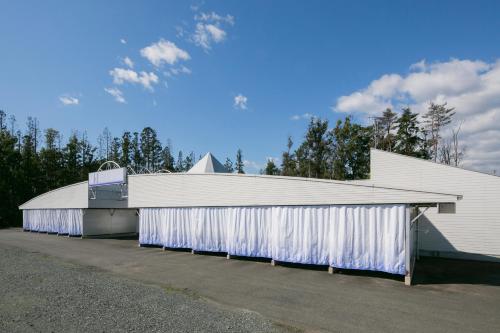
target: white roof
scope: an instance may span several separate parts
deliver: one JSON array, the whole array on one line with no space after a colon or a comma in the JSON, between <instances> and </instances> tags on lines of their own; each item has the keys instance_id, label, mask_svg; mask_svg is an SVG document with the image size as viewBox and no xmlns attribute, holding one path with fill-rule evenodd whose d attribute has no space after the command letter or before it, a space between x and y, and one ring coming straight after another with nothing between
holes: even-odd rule
<instances>
[{"instance_id":1,"label":"white roof","mask_svg":"<svg viewBox=\"0 0 500 333\"><path fill-rule=\"evenodd\" d=\"M187 173L228 173L227 169L209 152L205 156L196 163Z\"/></svg>"}]
</instances>

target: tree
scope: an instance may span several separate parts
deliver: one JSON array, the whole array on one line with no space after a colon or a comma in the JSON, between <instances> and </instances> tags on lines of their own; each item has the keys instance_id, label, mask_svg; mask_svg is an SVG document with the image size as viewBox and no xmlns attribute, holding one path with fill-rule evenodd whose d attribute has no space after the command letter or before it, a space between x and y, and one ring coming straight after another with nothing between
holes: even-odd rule
<instances>
[{"instance_id":1,"label":"tree","mask_svg":"<svg viewBox=\"0 0 500 333\"><path fill-rule=\"evenodd\" d=\"M280 173L280 171L276 165L273 159L268 159L267 162L266 166L264 171L266 175L279 175Z\"/></svg>"},{"instance_id":2,"label":"tree","mask_svg":"<svg viewBox=\"0 0 500 333\"><path fill-rule=\"evenodd\" d=\"M370 136L370 129L357 124L351 124L351 117L346 117L344 121L338 120L335 128L329 132L331 151L331 166L330 170L331 174L331 178L338 180L366 179L369 173L369 158Z\"/></svg>"},{"instance_id":3,"label":"tree","mask_svg":"<svg viewBox=\"0 0 500 333\"><path fill-rule=\"evenodd\" d=\"M185 170L184 164L184 160L182 151L179 151L176 166L176 168L175 168L177 172L184 172Z\"/></svg>"},{"instance_id":4,"label":"tree","mask_svg":"<svg viewBox=\"0 0 500 333\"><path fill-rule=\"evenodd\" d=\"M298 172L300 176L304 177L323 178L327 176L327 167L328 155L329 155L327 138L328 122L317 118L311 118L305 137L304 141L295 152L298 165Z\"/></svg>"},{"instance_id":5,"label":"tree","mask_svg":"<svg viewBox=\"0 0 500 333\"><path fill-rule=\"evenodd\" d=\"M410 156L421 157L421 151L422 139L420 136L419 123L417 118L419 114L412 113L410 107L405 107L407 108L403 108L403 112L397 121L397 132L395 137L395 141L394 152Z\"/></svg>"},{"instance_id":6,"label":"tree","mask_svg":"<svg viewBox=\"0 0 500 333\"><path fill-rule=\"evenodd\" d=\"M48 191L59 186L61 182L61 177L63 166L63 157L58 145L60 134L56 129L50 128L45 130L45 147L42 148L40 152L40 160L44 181L44 191Z\"/></svg>"},{"instance_id":7,"label":"tree","mask_svg":"<svg viewBox=\"0 0 500 333\"><path fill-rule=\"evenodd\" d=\"M226 158L226 160L224 164L224 166L228 173L233 173L234 171L233 162L229 159L231 158Z\"/></svg>"},{"instance_id":8,"label":"tree","mask_svg":"<svg viewBox=\"0 0 500 333\"><path fill-rule=\"evenodd\" d=\"M80 143L76 132L73 132L69 138L68 142L63 150L64 158L64 167L65 171L64 175L64 182L67 184L71 184L76 182L80 180L80 171L81 163L80 165L81 158L80 147Z\"/></svg>"},{"instance_id":9,"label":"tree","mask_svg":"<svg viewBox=\"0 0 500 333\"><path fill-rule=\"evenodd\" d=\"M30 138L31 142L33 146L33 150L34 152L38 152L39 145L38 145L40 137L39 121L35 118L31 117L28 117L27 125L28 129L28 133L27 134Z\"/></svg>"},{"instance_id":10,"label":"tree","mask_svg":"<svg viewBox=\"0 0 500 333\"><path fill-rule=\"evenodd\" d=\"M133 135L132 144L131 142L132 160L133 168L136 172L140 171L143 165L143 160L141 152L139 140L139 136L138 132L134 132Z\"/></svg>"},{"instance_id":11,"label":"tree","mask_svg":"<svg viewBox=\"0 0 500 333\"><path fill-rule=\"evenodd\" d=\"M244 167L242 151L243 150L239 149L238 148L236 156L235 169L238 174L244 174Z\"/></svg>"},{"instance_id":12,"label":"tree","mask_svg":"<svg viewBox=\"0 0 500 333\"><path fill-rule=\"evenodd\" d=\"M121 151L120 153L121 147L121 142L119 138L118 137L114 137L111 144L111 160L119 164L121 160Z\"/></svg>"},{"instance_id":13,"label":"tree","mask_svg":"<svg viewBox=\"0 0 500 333\"><path fill-rule=\"evenodd\" d=\"M296 162L294 159L295 156L291 153L291 149L293 145L293 142L291 137L289 135L287 142L287 151L283 152L282 156L281 173L282 175L287 176L295 176L296 174Z\"/></svg>"},{"instance_id":14,"label":"tree","mask_svg":"<svg viewBox=\"0 0 500 333\"><path fill-rule=\"evenodd\" d=\"M162 152L162 169L167 170L172 172L175 171L175 162L174 158L172 154L171 145L170 141L168 140Z\"/></svg>"},{"instance_id":15,"label":"tree","mask_svg":"<svg viewBox=\"0 0 500 333\"><path fill-rule=\"evenodd\" d=\"M451 123L452 119L455 114L455 108L448 108L446 102L442 104L436 104L431 102L429 106L428 111L422 116L426 129L430 136L429 141L429 146L432 150L428 153L434 160L436 162L438 158L439 153L438 151L439 141L441 138L440 134L443 128Z\"/></svg>"},{"instance_id":16,"label":"tree","mask_svg":"<svg viewBox=\"0 0 500 333\"><path fill-rule=\"evenodd\" d=\"M184 169L185 171L189 171L194 165L196 161L196 158L194 152L191 152L191 153L187 155L184 161Z\"/></svg>"},{"instance_id":17,"label":"tree","mask_svg":"<svg viewBox=\"0 0 500 333\"><path fill-rule=\"evenodd\" d=\"M144 163L144 165L148 170L153 171L157 170L159 168L161 160L161 153L162 149L161 144L157 138L156 131L150 127L145 127L141 133L141 151Z\"/></svg>"},{"instance_id":18,"label":"tree","mask_svg":"<svg viewBox=\"0 0 500 333\"><path fill-rule=\"evenodd\" d=\"M455 166L460 166L461 163L465 155L465 147L461 146L459 139L459 135L461 128L461 122L457 127L452 129L452 134L451 138L446 140L442 140L442 142L438 149L439 157L439 162L443 164Z\"/></svg>"},{"instance_id":19,"label":"tree","mask_svg":"<svg viewBox=\"0 0 500 333\"><path fill-rule=\"evenodd\" d=\"M390 108L387 108L380 117L376 118L377 124L377 128L380 132L375 135L381 135L379 146L382 150L392 151L394 147L394 136L393 132L396 127L397 118L397 114L393 112Z\"/></svg>"},{"instance_id":20,"label":"tree","mask_svg":"<svg viewBox=\"0 0 500 333\"><path fill-rule=\"evenodd\" d=\"M17 207L26 198L28 198L32 195L26 191L22 186L26 186L20 165L21 161L21 157L18 144L18 139L16 133L10 132L7 128L6 122L7 116L5 112L0 110L0 228L16 224L20 219L20 213Z\"/></svg>"},{"instance_id":21,"label":"tree","mask_svg":"<svg viewBox=\"0 0 500 333\"><path fill-rule=\"evenodd\" d=\"M461 123L460 123L458 127L452 129L452 157L453 165L459 167L464 157L466 152L466 148L465 146L461 146L459 138L459 135L461 128L463 122Z\"/></svg>"},{"instance_id":22,"label":"tree","mask_svg":"<svg viewBox=\"0 0 500 333\"><path fill-rule=\"evenodd\" d=\"M0 111L0 132L6 131L7 125L6 126L7 118L5 111L1 110Z\"/></svg>"},{"instance_id":23,"label":"tree","mask_svg":"<svg viewBox=\"0 0 500 333\"><path fill-rule=\"evenodd\" d=\"M120 164L124 167L130 166L131 165L133 153L132 148L132 139L131 134L129 131L125 131L122 136L121 141L121 155Z\"/></svg>"},{"instance_id":24,"label":"tree","mask_svg":"<svg viewBox=\"0 0 500 333\"><path fill-rule=\"evenodd\" d=\"M79 142L79 146L81 157L81 161L80 180L88 179L88 173L96 171L102 162L96 158L96 152L97 148L92 145L88 139L86 132L83 132L81 138Z\"/></svg>"},{"instance_id":25,"label":"tree","mask_svg":"<svg viewBox=\"0 0 500 333\"><path fill-rule=\"evenodd\" d=\"M103 161L111 160L111 151L113 138L111 134L111 133L107 127L105 127L102 133L103 134L100 134L98 138L99 154L100 159L105 160Z\"/></svg>"}]
</instances>

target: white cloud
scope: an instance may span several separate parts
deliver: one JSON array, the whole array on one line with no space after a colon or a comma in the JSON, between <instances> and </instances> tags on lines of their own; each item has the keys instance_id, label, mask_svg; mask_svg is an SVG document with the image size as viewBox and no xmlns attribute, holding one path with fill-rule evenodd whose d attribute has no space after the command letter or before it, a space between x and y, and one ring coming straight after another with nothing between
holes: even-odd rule
<instances>
[{"instance_id":1,"label":"white cloud","mask_svg":"<svg viewBox=\"0 0 500 333\"><path fill-rule=\"evenodd\" d=\"M119 88L111 87L113 88L104 88L105 91L109 94L114 97L115 101L119 103L126 103L126 101L121 90L117 89Z\"/></svg>"},{"instance_id":2,"label":"white cloud","mask_svg":"<svg viewBox=\"0 0 500 333\"><path fill-rule=\"evenodd\" d=\"M199 14L195 15L194 19L197 21L207 22L222 23L226 23L230 25L234 25L234 17L228 14L224 16L218 14L212 11L213 12L207 13L203 12Z\"/></svg>"},{"instance_id":3,"label":"white cloud","mask_svg":"<svg viewBox=\"0 0 500 333\"><path fill-rule=\"evenodd\" d=\"M204 3L203 0L202 2L195 4L191 4L190 7L191 10L196 12L197 11L199 10Z\"/></svg>"},{"instance_id":4,"label":"white cloud","mask_svg":"<svg viewBox=\"0 0 500 333\"><path fill-rule=\"evenodd\" d=\"M247 97L241 94L238 94L238 95L234 97L234 107L241 110L245 110L247 109L247 105L248 99Z\"/></svg>"},{"instance_id":5,"label":"white cloud","mask_svg":"<svg viewBox=\"0 0 500 333\"><path fill-rule=\"evenodd\" d=\"M255 173L256 173L263 168L263 165L258 163L254 161L248 160L244 160L243 163L245 168L248 168Z\"/></svg>"},{"instance_id":6,"label":"white cloud","mask_svg":"<svg viewBox=\"0 0 500 333\"><path fill-rule=\"evenodd\" d=\"M305 113L303 114L297 115L293 115L290 119L295 121L303 119L307 119L308 120L315 117L313 114L309 113Z\"/></svg>"},{"instance_id":7,"label":"white cloud","mask_svg":"<svg viewBox=\"0 0 500 333\"><path fill-rule=\"evenodd\" d=\"M141 55L150 61L154 66L159 67L165 63L173 66L176 62L184 60L190 60L190 55L186 51L179 48L172 42L162 39L161 39L156 43L154 43L140 50Z\"/></svg>"},{"instance_id":8,"label":"white cloud","mask_svg":"<svg viewBox=\"0 0 500 333\"><path fill-rule=\"evenodd\" d=\"M180 66L180 67L171 68L167 70L164 74L169 77L172 77L181 74L191 74L192 72L190 69L184 66Z\"/></svg>"},{"instance_id":9,"label":"white cloud","mask_svg":"<svg viewBox=\"0 0 500 333\"><path fill-rule=\"evenodd\" d=\"M123 60L123 63L129 67L129 68L133 68L134 67L134 63L133 62L129 57L125 57Z\"/></svg>"},{"instance_id":10,"label":"white cloud","mask_svg":"<svg viewBox=\"0 0 500 333\"><path fill-rule=\"evenodd\" d=\"M152 85L158 83L159 81L158 77L155 73L151 72L147 73L147 72L142 71L138 73L130 69L119 68L115 68L109 72L113 78L113 83L120 85L126 82L134 84L140 84L145 88L152 91L153 89Z\"/></svg>"},{"instance_id":11,"label":"white cloud","mask_svg":"<svg viewBox=\"0 0 500 333\"><path fill-rule=\"evenodd\" d=\"M198 46L202 47L205 51L209 51L214 43L222 43L227 37L227 33L223 27L229 25L234 25L234 17L228 14L224 16L213 12L209 12L207 13L203 12L193 16L196 22L195 30L189 39Z\"/></svg>"},{"instance_id":12,"label":"white cloud","mask_svg":"<svg viewBox=\"0 0 500 333\"><path fill-rule=\"evenodd\" d=\"M122 44L127 44L127 41L123 38L121 38L120 41Z\"/></svg>"},{"instance_id":13,"label":"white cloud","mask_svg":"<svg viewBox=\"0 0 500 333\"><path fill-rule=\"evenodd\" d=\"M212 24L197 23L195 32L192 37L192 39L196 45L202 47L206 51L210 50L212 43L220 43L225 40L226 36L226 32L220 28Z\"/></svg>"},{"instance_id":14,"label":"white cloud","mask_svg":"<svg viewBox=\"0 0 500 333\"><path fill-rule=\"evenodd\" d=\"M177 26L175 27L176 33L176 37L178 38L182 38L184 37L186 33L185 29L181 26Z\"/></svg>"},{"instance_id":15,"label":"white cloud","mask_svg":"<svg viewBox=\"0 0 500 333\"><path fill-rule=\"evenodd\" d=\"M397 74L386 74L373 81L365 88L347 95L339 97L336 104L332 109L337 112L356 113L366 117L372 115L378 115L387 107L398 109L403 105L409 105L414 112L425 112L430 102L447 102L449 106L456 108L456 121L464 121L461 132L462 138L462 143L468 147L464 166L469 168L478 169L483 171L500 170L500 61L489 63L478 60L466 60L453 59L443 62L427 63L424 59L410 66L409 72L403 75Z\"/></svg>"},{"instance_id":16,"label":"white cloud","mask_svg":"<svg viewBox=\"0 0 500 333\"><path fill-rule=\"evenodd\" d=\"M206 25L205 24L205 29L208 31L211 36L212 39L217 43L221 42L225 39L226 35L226 32L218 27L214 25L210 24Z\"/></svg>"},{"instance_id":17,"label":"white cloud","mask_svg":"<svg viewBox=\"0 0 500 333\"><path fill-rule=\"evenodd\" d=\"M79 103L79 99L73 96L67 95L63 95L59 97L60 102L64 105L66 106L69 105L78 105Z\"/></svg>"}]
</instances>

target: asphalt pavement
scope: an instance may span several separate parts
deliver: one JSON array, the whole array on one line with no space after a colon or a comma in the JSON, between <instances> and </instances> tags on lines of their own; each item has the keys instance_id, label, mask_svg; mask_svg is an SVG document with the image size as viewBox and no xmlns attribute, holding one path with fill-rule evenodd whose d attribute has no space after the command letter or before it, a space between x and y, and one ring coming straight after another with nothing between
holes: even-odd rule
<instances>
[{"instance_id":1,"label":"asphalt pavement","mask_svg":"<svg viewBox=\"0 0 500 333\"><path fill-rule=\"evenodd\" d=\"M313 331L352 332L356 331L385 332L405 331L414 332L500 332L500 264L440 259L423 259L418 262L415 277L416 285L409 287L404 285L402 277L385 274L355 271L343 271L338 274L329 275L324 267L293 265L270 266L269 261L240 258L227 260L225 255L207 254L192 254L188 251L163 251L159 248L140 248L135 239L84 239L61 237L54 235L23 232L19 229L0 230L0 251L22 250L81 267L97 269L111 276L129 280L140 285L150 285L164 290L181 291L183 295L196 298L231 311L255 313L262 316L259 327L278 329Z\"/></svg>"}]
</instances>

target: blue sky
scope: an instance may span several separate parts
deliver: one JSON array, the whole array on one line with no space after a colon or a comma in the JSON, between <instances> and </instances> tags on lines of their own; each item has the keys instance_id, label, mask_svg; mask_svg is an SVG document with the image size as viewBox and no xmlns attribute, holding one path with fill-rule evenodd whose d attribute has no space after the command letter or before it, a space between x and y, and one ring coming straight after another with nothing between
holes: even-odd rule
<instances>
[{"instance_id":1,"label":"blue sky","mask_svg":"<svg viewBox=\"0 0 500 333\"><path fill-rule=\"evenodd\" d=\"M456 102L457 114L464 120L464 143L470 147L482 146L477 154L474 148L466 161L472 168L489 170L500 162L500 148L493 143L500 135L500 128L490 124L500 118L500 102L490 92L499 87L500 1L417 1L360 2L344 1L80 1L2 1L0 13L0 108L15 116L23 127L28 115L38 117L42 128L55 127L67 136L72 130L85 131L94 141L106 125L114 135L120 135L124 130L139 131L147 125L155 128L164 144L169 137L175 150L194 151L199 155L211 150L221 161L227 156L233 159L237 149L242 148L250 172L256 172L268 157L280 157L289 134L297 142L302 139L310 114L333 121L350 114L360 121L390 105L397 108L403 101L418 110L429 100L450 100ZM481 106L469 101L471 93L478 93L477 100L489 99Z\"/></svg>"}]
</instances>

